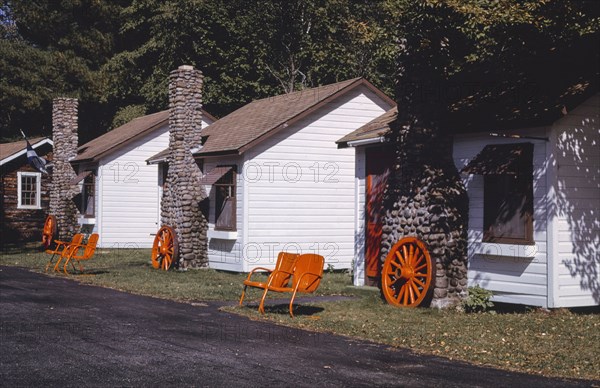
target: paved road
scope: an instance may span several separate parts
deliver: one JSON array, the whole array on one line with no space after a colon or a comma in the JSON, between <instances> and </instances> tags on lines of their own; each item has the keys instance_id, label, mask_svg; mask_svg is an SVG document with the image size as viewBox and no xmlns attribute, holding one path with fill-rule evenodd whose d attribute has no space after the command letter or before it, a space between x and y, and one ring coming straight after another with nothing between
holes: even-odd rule
<instances>
[{"instance_id":1,"label":"paved road","mask_svg":"<svg viewBox=\"0 0 600 388\"><path fill-rule=\"evenodd\" d=\"M215 303L186 304L128 294L108 289L84 285L62 278L52 278L11 267L0 267L0 385L7 387L22 386L192 386L398 386L421 387L511 386L544 387L589 386L590 382L557 380L473 366L436 357L416 355L408 350L395 350L379 345L332 335L312 333L251 320L219 311Z\"/></svg>"}]
</instances>

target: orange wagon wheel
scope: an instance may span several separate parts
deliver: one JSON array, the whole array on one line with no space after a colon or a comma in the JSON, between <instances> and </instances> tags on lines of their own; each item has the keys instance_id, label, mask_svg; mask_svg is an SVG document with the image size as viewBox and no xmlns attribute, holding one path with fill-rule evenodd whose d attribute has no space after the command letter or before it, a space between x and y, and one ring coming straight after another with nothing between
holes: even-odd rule
<instances>
[{"instance_id":1,"label":"orange wagon wheel","mask_svg":"<svg viewBox=\"0 0 600 388\"><path fill-rule=\"evenodd\" d=\"M56 217L52 215L48 215L43 226L42 241L44 248L47 249L51 244L57 232L57 226Z\"/></svg>"},{"instance_id":2,"label":"orange wagon wheel","mask_svg":"<svg viewBox=\"0 0 600 388\"><path fill-rule=\"evenodd\" d=\"M168 226L164 226L159 229L154 240L152 252L152 266L157 269L169 270L173 264L177 260L178 250L178 246L177 237L174 230Z\"/></svg>"},{"instance_id":3,"label":"orange wagon wheel","mask_svg":"<svg viewBox=\"0 0 600 388\"><path fill-rule=\"evenodd\" d=\"M413 237L405 237L396 243L387 255L382 272L382 292L387 302L393 305L401 307L416 307L421 305L430 294L433 289L433 281L435 278L435 263L432 263L429 253L424 243L418 239Z\"/></svg>"}]
</instances>

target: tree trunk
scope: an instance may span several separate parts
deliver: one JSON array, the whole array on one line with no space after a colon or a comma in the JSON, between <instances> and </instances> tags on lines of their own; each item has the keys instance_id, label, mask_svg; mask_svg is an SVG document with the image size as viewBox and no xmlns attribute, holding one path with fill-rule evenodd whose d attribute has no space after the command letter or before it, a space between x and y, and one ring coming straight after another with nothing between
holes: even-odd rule
<instances>
[{"instance_id":1,"label":"tree trunk","mask_svg":"<svg viewBox=\"0 0 600 388\"><path fill-rule=\"evenodd\" d=\"M396 96L398 106L398 120L393 124L389 139L395 146L396 162L385 196L386 221L383 229L381 261L384 261L391 247L404 236L415 236L425 242L436 265L436 277L432 305L438 307L447 307L455 304L467 294L467 250L468 198L465 188L452 159L452 134L441 125L446 106L443 98L444 78L441 69L434 62L438 53L423 48L423 41L411 42L404 41L400 43L398 86ZM445 42L440 35L437 42Z\"/></svg>"}]
</instances>

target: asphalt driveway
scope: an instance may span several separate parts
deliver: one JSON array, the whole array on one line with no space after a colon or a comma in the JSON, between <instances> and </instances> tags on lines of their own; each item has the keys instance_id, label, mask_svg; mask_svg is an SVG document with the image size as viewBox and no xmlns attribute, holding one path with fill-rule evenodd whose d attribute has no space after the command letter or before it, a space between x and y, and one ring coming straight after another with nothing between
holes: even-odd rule
<instances>
[{"instance_id":1,"label":"asphalt driveway","mask_svg":"<svg viewBox=\"0 0 600 388\"><path fill-rule=\"evenodd\" d=\"M85 285L63 278L54 278L11 267L0 267L0 385L5 386L265 386L398 386L421 387L482 386L545 387L590 386L590 382L553 379L474 366L437 357L417 355L412 352L333 335L313 333L250 320L246 318L219 311L216 303L187 304L129 294L109 289Z\"/></svg>"}]
</instances>

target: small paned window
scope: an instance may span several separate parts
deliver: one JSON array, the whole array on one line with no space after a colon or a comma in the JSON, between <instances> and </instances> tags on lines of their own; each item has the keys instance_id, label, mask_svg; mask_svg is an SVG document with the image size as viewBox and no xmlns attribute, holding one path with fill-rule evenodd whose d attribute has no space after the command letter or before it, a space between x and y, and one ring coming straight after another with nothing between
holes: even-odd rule
<instances>
[{"instance_id":1,"label":"small paned window","mask_svg":"<svg viewBox=\"0 0 600 388\"><path fill-rule=\"evenodd\" d=\"M95 218L95 174L91 173L84 178L82 189L81 201L80 214L87 218Z\"/></svg>"},{"instance_id":2,"label":"small paned window","mask_svg":"<svg viewBox=\"0 0 600 388\"><path fill-rule=\"evenodd\" d=\"M17 183L18 201L17 208L22 209L41 209L41 173L33 172L18 172L17 175L18 185Z\"/></svg>"},{"instance_id":3,"label":"small paned window","mask_svg":"<svg viewBox=\"0 0 600 388\"><path fill-rule=\"evenodd\" d=\"M516 175L484 175L484 232L483 241L488 242L504 243L529 244L533 243L533 181L532 174L520 174Z\"/></svg>"},{"instance_id":4,"label":"small paned window","mask_svg":"<svg viewBox=\"0 0 600 388\"><path fill-rule=\"evenodd\" d=\"M232 168L216 182L214 183L213 187L215 191L215 230L221 230L236 231L236 199L235 195L236 191L236 179L234 170Z\"/></svg>"}]
</instances>

